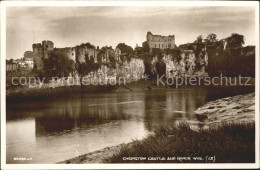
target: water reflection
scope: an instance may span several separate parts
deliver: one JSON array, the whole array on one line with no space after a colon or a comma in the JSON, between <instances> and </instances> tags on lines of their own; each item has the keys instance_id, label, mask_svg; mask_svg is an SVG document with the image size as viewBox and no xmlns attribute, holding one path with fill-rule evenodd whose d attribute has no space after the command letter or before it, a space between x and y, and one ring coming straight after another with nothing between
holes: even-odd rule
<instances>
[{"instance_id":1,"label":"water reflection","mask_svg":"<svg viewBox=\"0 0 260 170\"><path fill-rule=\"evenodd\" d=\"M213 99L220 95L221 90L200 88L186 88L182 89L166 89L147 91L123 92L100 94L89 94L56 100L14 105L7 106L7 163L53 163L77 156L85 153L126 142L130 142L133 139L142 139L152 132L155 126L164 123L172 123L178 120L185 120L194 119L194 110L207 101ZM224 94L229 95L246 92L249 90L232 90L223 90ZM33 161L28 162L24 161L14 161L13 158L16 157L32 157Z\"/></svg>"},{"instance_id":2,"label":"water reflection","mask_svg":"<svg viewBox=\"0 0 260 170\"><path fill-rule=\"evenodd\" d=\"M159 124L172 123L173 123L177 120L186 120L194 118L194 114L193 113L196 108L201 105L205 103L206 96L206 92L205 89L199 88L195 89L169 90L168 90L164 93L151 92L151 94L145 96L145 112L144 119L146 122L146 127L149 131L153 131L154 127Z\"/></svg>"},{"instance_id":3,"label":"water reflection","mask_svg":"<svg viewBox=\"0 0 260 170\"><path fill-rule=\"evenodd\" d=\"M42 114L35 118L36 124L36 131L37 135L48 135L52 133L57 133L74 129L83 128L85 129L104 124L121 120L128 120L132 118L130 117L138 118L144 111L142 95L131 96L131 94L127 94L126 97L124 95L120 96L116 96L115 94L111 94L104 98L97 96L92 96L90 97L86 96L82 96L78 98L71 100L65 100L59 101L52 103L50 107L44 110L46 114Z\"/></svg>"}]
</instances>

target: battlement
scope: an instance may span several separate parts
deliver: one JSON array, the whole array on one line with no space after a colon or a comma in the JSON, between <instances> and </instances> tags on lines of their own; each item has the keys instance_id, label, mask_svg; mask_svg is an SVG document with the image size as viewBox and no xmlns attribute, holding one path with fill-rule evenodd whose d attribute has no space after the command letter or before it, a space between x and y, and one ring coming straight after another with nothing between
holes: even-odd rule
<instances>
[{"instance_id":1,"label":"battlement","mask_svg":"<svg viewBox=\"0 0 260 170\"><path fill-rule=\"evenodd\" d=\"M33 52L41 52L53 50L54 46L54 43L53 42L48 40L44 40L44 41L41 42L43 43L36 43L32 45Z\"/></svg>"}]
</instances>

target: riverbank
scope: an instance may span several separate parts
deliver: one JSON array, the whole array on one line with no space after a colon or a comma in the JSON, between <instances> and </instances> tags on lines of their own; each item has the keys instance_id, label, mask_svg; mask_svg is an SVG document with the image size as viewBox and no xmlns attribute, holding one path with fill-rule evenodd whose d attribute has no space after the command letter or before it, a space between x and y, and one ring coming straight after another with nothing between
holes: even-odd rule
<instances>
[{"instance_id":1,"label":"riverbank","mask_svg":"<svg viewBox=\"0 0 260 170\"><path fill-rule=\"evenodd\" d=\"M6 103L9 104L15 104L20 103L37 101L55 99L62 97L66 97L72 95L86 93L96 93L107 92L116 89L116 86L107 85L99 86L90 85L88 86L70 86L51 88L43 88L37 89L31 88L33 89L27 88L18 88L11 90L7 90L6 93Z\"/></svg>"},{"instance_id":2,"label":"riverbank","mask_svg":"<svg viewBox=\"0 0 260 170\"><path fill-rule=\"evenodd\" d=\"M255 121L255 93L249 93L251 94L239 95L220 99L210 102L207 103L201 107L198 108L195 112L197 119L203 123L208 125L210 124L235 122L240 123L251 123Z\"/></svg>"},{"instance_id":3,"label":"riverbank","mask_svg":"<svg viewBox=\"0 0 260 170\"><path fill-rule=\"evenodd\" d=\"M101 150L76 157L59 163L132 163L180 163L184 162L203 163L207 163L206 157L209 156L214 157L216 163L247 163L255 161L255 108L255 93L250 94L240 95L237 96L224 98L209 102L195 111L198 119L193 122L208 124L207 128L202 128L195 130L187 123L181 123L178 125L163 125L158 127L155 131L154 135L151 135L143 140L137 140L130 143L106 148ZM147 157L147 160L130 160L131 157L135 157L137 156ZM158 157L154 160L148 160L148 157ZM166 160L171 156L172 160ZM195 160L194 158L199 158Z\"/></svg>"},{"instance_id":4,"label":"riverbank","mask_svg":"<svg viewBox=\"0 0 260 170\"><path fill-rule=\"evenodd\" d=\"M25 102L30 102L44 100L56 99L59 97L63 97L76 94L89 93L100 93L112 91L116 92L127 91L155 90L158 89L176 89L176 85L167 85L166 80L162 80L163 83L158 83L156 79L152 79L146 80L141 80L128 83L126 85L120 84L122 85L92 85L84 86L77 85L71 86L67 86L52 88L29 88L26 86L22 86L7 88L6 93L6 104L15 104ZM251 79L252 86L240 86L247 88L253 88L255 79ZM184 88L195 87L190 85L181 85L177 88ZM200 87L205 87L214 88L223 87L221 86L203 86L202 83ZM226 86L222 86L231 89L238 86ZM227 93L231 93L228 90ZM221 96L224 97L226 96Z\"/></svg>"},{"instance_id":5,"label":"riverbank","mask_svg":"<svg viewBox=\"0 0 260 170\"><path fill-rule=\"evenodd\" d=\"M123 144L114 146L111 147L107 147L103 149L96 151L81 155L77 157L63 161L57 163L59 164L76 164L93 163L105 163L114 155L120 151L120 149L125 145ZM131 143L127 144L130 145Z\"/></svg>"},{"instance_id":6,"label":"riverbank","mask_svg":"<svg viewBox=\"0 0 260 170\"><path fill-rule=\"evenodd\" d=\"M21 86L14 88L10 88L6 90L6 100L7 104L14 104L28 102L38 101L45 100L56 99L60 97L66 97L72 95L86 93L100 93L114 91L114 92L127 91L133 91L148 90L164 88L156 85L156 80L140 80L135 82L127 83L126 85L120 84L122 85L87 85L89 86L82 85L82 88L80 85L68 86L59 87L53 88L29 88L25 86Z\"/></svg>"}]
</instances>

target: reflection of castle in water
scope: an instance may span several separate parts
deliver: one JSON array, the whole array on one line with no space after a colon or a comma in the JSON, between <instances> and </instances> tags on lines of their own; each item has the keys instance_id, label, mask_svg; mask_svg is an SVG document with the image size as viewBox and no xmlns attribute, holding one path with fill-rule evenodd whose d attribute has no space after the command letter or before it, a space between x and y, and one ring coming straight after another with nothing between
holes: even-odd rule
<instances>
[{"instance_id":1,"label":"reflection of castle in water","mask_svg":"<svg viewBox=\"0 0 260 170\"><path fill-rule=\"evenodd\" d=\"M44 111L45 113L35 118L36 124L36 131L37 135L41 135L55 133L60 133L64 131L69 131L73 129L85 129L116 121L128 120L135 121L144 121L146 129L152 132L154 125L162 123L173 122L180 119L188 119L193 118L193 112L197 106L205 103L205 91L201 90L196 90L175 90L159 92L153 91L146 91L123 93L112 93L104 95L80 96L73 98L60 100L53 103Z\"/></svg>"},{"instance_id":2,"label":"reflection of castle in water","mask_svg":"<svg viewBox=\"0 0 260 170\"><path fill-rule=\"evenodd\" d=\"M84 96L78 96L74 98L60 100L55 102L51 104L49 108L45 109L45 114L41 114L41 116L35 118L36 122L36 131L37 135L41 135L47 133L60 133L60 132L77 128L84 128L84 129L100 125L114 121L127 120L134 116L138 116L138 114L143 114L144 111L143 102L142 96L134 95L130 93L122 95L118 95L115 93L111 93L106 96L100 95Z\"/></svg>"},{"instance_id":3,"label":"reflection of castle in water","mask_svg":"<svg viewBox=\"0 0 260 170\"><path fill-rule=\"evenodd\" d=\"M193 119L194 117L194 112L198 106L199 106L205 103L205 90L201 89L186 89L188 90L183 89L181 90L176 90L172 91L172 90L165 93L152 95L148 96L145 98L146 102L145 101L146 105L145 120L147 120L146 125L145 123L146 127L149 131L152 131L154 126L160 124L170 123L174 123L177 120L182 120Z\"/></svg>"}]
</instances>

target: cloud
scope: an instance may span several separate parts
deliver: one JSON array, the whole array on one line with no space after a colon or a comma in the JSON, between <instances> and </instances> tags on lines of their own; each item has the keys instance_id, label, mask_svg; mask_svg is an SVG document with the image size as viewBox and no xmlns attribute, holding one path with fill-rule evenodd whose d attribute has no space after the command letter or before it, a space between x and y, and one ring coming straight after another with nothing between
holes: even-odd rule
<instances>
[{"instance_id":1,"label":"cloud","mask_svg":"<svg viewBox=\"0 0 260 170\"><path fill-rule=\"evenodd\" d=\"M73 46L85 42L90 42L100 46L105 45L111 45L115 47L119 42L124 42L132 46L136 44L141 44L145 39L146 32L151 31L156 34L160 34L164 35L175 34L177 44L179 44L193 41L199 34L206 35L212 32L217 34L220 39L230 35L233 32L244 34L249 44L254 42L255 37L253 33L255 21L253 7L190 7L152 6L146 7L134 6L128 7L94 6L92 7L7 7L7 57L12 57L19 58L23 57L23 52L31 49L32 43L39 42L46 39L53 40L56 47Z\"/></svg>"}]
</instances>

